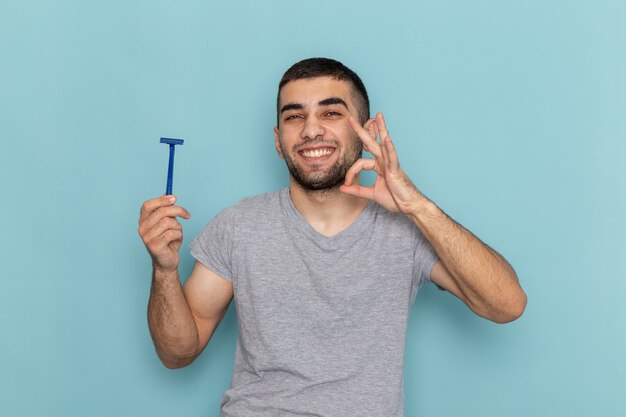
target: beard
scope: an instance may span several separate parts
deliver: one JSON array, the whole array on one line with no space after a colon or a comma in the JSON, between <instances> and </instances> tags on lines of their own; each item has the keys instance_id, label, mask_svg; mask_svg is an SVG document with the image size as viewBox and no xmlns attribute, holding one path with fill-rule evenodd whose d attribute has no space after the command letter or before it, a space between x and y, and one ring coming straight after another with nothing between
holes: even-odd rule
<instances>
[{"instance_id":1,"label":"beard","mask_svg":"<svg viewBox=\"0 0 626 417\"><path fill-rule=\"evenodd\" d=\"M344 182L346 174L349 169L356 161L362 157L363 146L359 138L355 134L343 153L330 168L324 169L318 168L314 165L310 171L307 171L296 162L295 158L292 158L290 153L286 152L281 143L285 161L291 175L303 189L311 191L330 190L338 187ZM328 141L336 146L335 152L339 152L342 149L337 141Z\"/></svg>"}]
</instances>

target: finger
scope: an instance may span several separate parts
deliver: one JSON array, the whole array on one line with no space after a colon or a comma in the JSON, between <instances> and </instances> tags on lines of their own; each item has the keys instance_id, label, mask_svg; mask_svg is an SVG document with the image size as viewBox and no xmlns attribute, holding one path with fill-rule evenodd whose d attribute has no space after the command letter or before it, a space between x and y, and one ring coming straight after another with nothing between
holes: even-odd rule
<instances>
[{"instance_id":1,"label":"finger","mask_svg":"<svg viewBox=\"0 0 626 417\"><path fill-rule=\"evenodd\" d=\"M167 230L167 231L151 240L151 242L146 245L151 254L156 255L162 253L162 251L167 250L169 245L173 243L182 241L183 236L182 231L174 230Z\"/></svg>"},{"instance_id":2,"label":"finger","mask_svg":"<svg viewBox=\"0 0 626 417\"><path fill-rule=\"evenodd\" d=\"M381 144L383 143L385 138L389 136L388 129L387 129L383 114L379 112L376 115L376 123L379 130Z\"/></svg>"},{"instance_id":3,"label":"finger","mask_svg":"<svg viewBox=\"0 0 626 417\"><path fill-rule=\"evenodd\" d=\"M381 149L384 156L385 164L385 169L392 173L396 173L399 169L399 161L395 147L389 135L384 118L383 114L379 112L376 115L376 123L379 128L380 134Z\"/></svg>"},{"instance_id":4,"label":"finger","mask_svg":"<svg viewBox=\"0 0 626 417\"><path fill-rule=\"evenodd\" d=\"M398 156L394 145L390 137L387 136L382 146L385 152L385 159L387 163L387 169L392 173L396 173L399 171L400 167Z\"/></svg>"},{"instance_id":5,"label":"finger","mask_svg":"<svg viewBox=\"0 0 626 417\"><path fill-rule=\"evenodd\" d=\"M345 185L341 185L339 188L339 191L344 193L358 197L367 198L365 199L373 200L374 191L372 187L368 187L354 184L349 186Z\"/></svg>"},{"instance_id":6,"label":"finger","mask_svg":"<svg viewBox=\"0 0 626 417\"><path fill-rule=\"evenodd\" d=\"M142 237L146 243L151 242L154 238L163 234L168 230L182 230L182 225L177 221L174 218L168 217L162 219L156 224L150 228L144 229L144 233Z\"/></svg>"},{"instance_id":7,"label":"finger","mask_svg":"<svg viewBox=\"0 0 626 417\"><path fill-rule=\"evenodd\" d=\"M144 202L141 208L140 215L140 221L145 218L149 216L152 212L160 207L162 207L175 204L176 198L174 195L168 195L166 196L162 196L154 199L148 200Z\"/></svg>"},{"instance_id":8,"label":"finger","mask_svg":"<svg viewBox=\"0 0 626 417\"><path fill-rule=\"evenodd\" d=\"M168 217L173 219L176 217L180 217L188 220L191 216L187 210L180 206L169 206L167 207L160 207L152 212L148 217L140 221L139 228L139 234L145 233L164 218Z\"/></svg>"},{"instance_id":9,"label":"finger","mask_svg":"<svg viewBox=\"0 0 626 417\"><path fill-rule=\"evenodd\" d=\"M383 138L385 139L381 138L381 151L383 155L383 158L385 162L384 169L387 170L388 168L387 164L388 162L387 148L386 148L385 144L388 138L388 137Z\"/></svg>"},{"instance_id":10,"label":"finger","mask_svg":"<svg viewBox=\"0 0 626 417\"><path fill-rule=\"evenodd\" d=\"M377 166L376 165L376 161L372 159L359 159L350 167L346 174L344 184L348 186L352 185L355 176L363 170L376 170Z\"/></svg>"},{"instance_id":11,"label":"finger","mask_svg":"<svg viewBox=\"0 0 626 417\"><path fill-rule=\"evenodd\" d=\"M370 136L370 133L364 128L351 116L349 118L349 122L351 126L363 143L366 150L370 152L376 159L382 158L382 153L379 145L376 141L376 136ZM378 162L382 162L382 160Z\"/></svg>"},{"instance_id":12,"label":"finger","mask_svg":"<svg viewBox=\"0 0 626 417\"><path fill-rule=\"evenodd\" d=\"M378 131L375 119L370 119L371 121L371 123L369 124L367 129L371 137L374 138L375 141L378 135Z\"/></svg>"},{"instance_id":13,"label":"finger","mask_svg":"<svg viewBox=\"0 0 626 417\"><path fill-rule=\"evenodd\" d=\"M174 230L169 230L163 234L163 241L168 243L168 245L175 242L181 242L183 238L183 234L182 231Z\"/></svg>"},{"instance_id":14,"label":"finger","mask_svg":"<svg viewBox=\"0 0 626 417\"><path fill-rule=\"evenodd\" d=\"M159 222L162 219L168 217L172 218L179 217L186 219L190 218L190 214L187 210L180 206L171 206L167 207L161 207L156 210L150 215L140 223L140 228L145 230L149 229Z\"/></svg>"},{"instance_id":15,"label":"finger","mask_svg":"<svg viewBox=\"0 0 626 417\"><path fill-rule=\"evenodd\" d=\"M144 238L144 243L150 253L157 254L164 249L167 245L173 241L170 237L174 231L182 240L182 227L167 227L163 228L163 227L154 228L148 231Z\"/></svg>"}]
</instances>

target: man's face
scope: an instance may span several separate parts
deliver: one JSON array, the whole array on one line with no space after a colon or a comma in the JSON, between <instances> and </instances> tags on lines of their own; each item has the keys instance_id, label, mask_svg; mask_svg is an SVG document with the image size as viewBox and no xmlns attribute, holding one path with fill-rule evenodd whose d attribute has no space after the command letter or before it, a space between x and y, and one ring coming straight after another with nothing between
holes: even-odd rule
<instances>
[{"instance_id":1,"label":"man's face","mask_svg":"<svg viewBox=\"0 0 626 417\"><path fill-rule=\"evenodd\" d=\"M329 76L292 81L284 85L280 93L279 108L279 125L274 129L275 145L280 157L284 159L294 180L307 190L320 190L333 188L342 184L349 168L362 156L362 143L348 123L349 115L358 120L358 114L351 97L351 87L348 82L335 80Z\"/></svg>"}]
</instances>

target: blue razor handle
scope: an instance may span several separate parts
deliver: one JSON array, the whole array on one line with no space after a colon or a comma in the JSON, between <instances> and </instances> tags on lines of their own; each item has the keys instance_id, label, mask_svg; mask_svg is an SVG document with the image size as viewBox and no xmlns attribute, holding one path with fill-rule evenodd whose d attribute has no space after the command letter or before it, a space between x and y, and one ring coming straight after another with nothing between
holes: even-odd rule
<instances>
[{"instance_id":1,"label":"blue razor handle","mask_svg":"<svg viewBox=\"0 0 626 417\"><path fill-rule=\"evenodd\" d=\"M164 143L169 144L169 150L170 148L169 157L168 172L167 176L166 195L171 195L172 193L173 173L174 165L175 145L183 145L184 141L183 139L165 138L160 138L160 143Z\"/></svg>"}]
</instances>

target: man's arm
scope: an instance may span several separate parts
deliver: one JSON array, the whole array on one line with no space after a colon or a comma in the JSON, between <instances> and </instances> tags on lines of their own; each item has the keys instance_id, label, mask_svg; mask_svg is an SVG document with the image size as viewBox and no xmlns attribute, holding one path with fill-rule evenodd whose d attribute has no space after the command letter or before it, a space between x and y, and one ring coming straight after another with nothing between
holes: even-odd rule
<instances>
[{"instance_id":1,"label":"man's arm","mask_svg":"<svg viewBox=\"0 0 626 417\"><path fill-rule=\"evenodd\" d=\"M178 272L179 257L178 251L182 242L182 227L175 217L190 218L189 213L182 207L174 206L175 198L170 195L144 202L141 212L138 231L153 260L153 276L148 311L149 328L159 357L167 368L179 368L192 363L204 348L223 317L233 295L231 283L197 262L183 289L180 283Z\"/></svg>"},{"instance_id":2,"label":"man's arm","mask_svg":"<svg viewBox=\"0 0 626 417\"><path fill-rule=\"evenodd\" d=\"M450 218L418 190L400 167L396 151L389 136L382 114L378 113L375 120L367 124L367 130L351 119L351 125L362 141L366 150L373 154L375 159L360 159L347 172L345 182L340 188L342 192L376 201L391 211L399 211L405 213L415 224L433 247L440 259L431 272L431 281L454 294L467 304L476 314L496 322L502 323L514 320L522 314L526 305L526 295L519 284L515 272L503 257L483 243L467 230ZM365 187L352 183L361 170L374 170L378 175L373 187ZM375 140L380 134L380 144Z\"/></svg>"},{"instance_id":3,"label":"man's arm","mask_svg":"<svg viewBox=\"0 0 626 417\"><path fill-rule=\"evenodd\" d=\"M432 269L430 277L434 283L457 296L476 314L498 323L510 322L522 315L526 305L526 296L520 285L513 269L502 256L482 242L470 232L450 218L433 203L426 200L422 209L409 216L434 248L440 259Z\"/></svg>"},{"instance_id":4,"label":"man's arm","mask_svg":"<svg viewBox=\"0 0 626 417\"><path fill-rule=\"evenodd\" d=\"M231 282L218 275L201 264L196 262L194 269L183 287L181 287L177 271L173 275L154 270L151 293L148 308L148 319L150 331L158 356L166 367L174 369L183 367L192 363L207 345L217 327L223 318L233 296L233 288Z\"/></svg>"}]
</instances>

